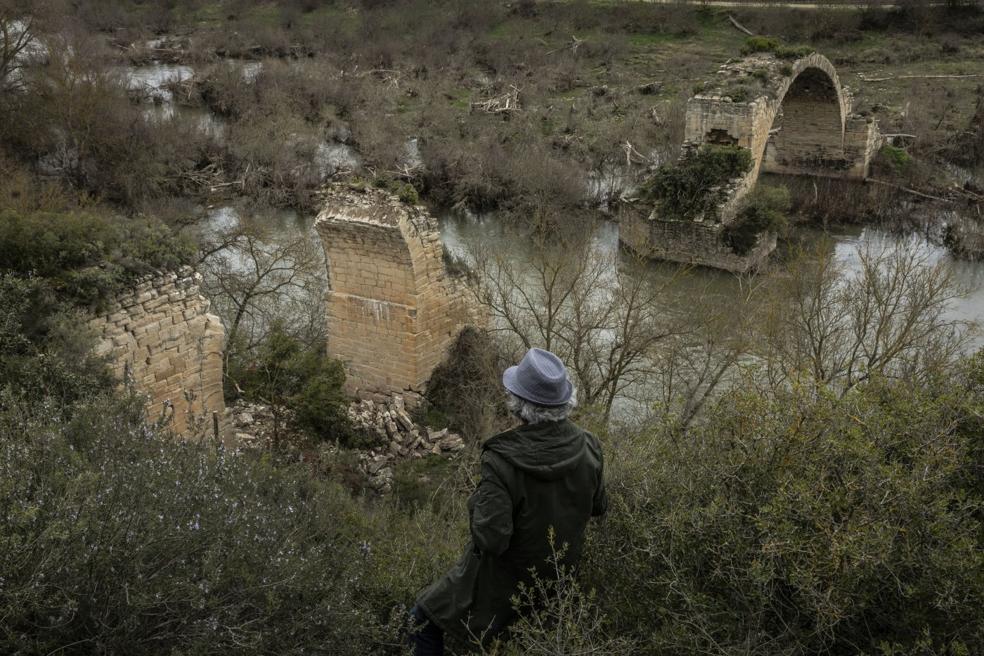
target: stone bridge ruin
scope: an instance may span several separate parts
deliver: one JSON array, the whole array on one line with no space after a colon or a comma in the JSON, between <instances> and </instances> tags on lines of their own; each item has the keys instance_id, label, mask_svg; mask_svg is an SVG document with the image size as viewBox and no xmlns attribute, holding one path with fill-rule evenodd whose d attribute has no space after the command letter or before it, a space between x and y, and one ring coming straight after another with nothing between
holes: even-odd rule
<instances>
[{"instance_id":1,"label":"stone bridge ruin","mask_svg":"<svg viewBox=\"0 0 984 656\"><path fill-rule=\"evenodd\" d=\"M113 374L122 383L127 383L147 398L146 415L149 421L162 423L177 435L187 437L211 436L217 428L221 437L227 437L225 429L225 405L222 386L224 329L219 317L209 313L210 303L200 292L201 275L186 267L178 271L148 275L114 298L105 312L89 320L88 326L98 338L96 353L108 357Z\"/></svg>"},{"instance_id":2,"label":"stone bridge ruin","mask_svg":"<svg viewBox=\"0 0 984 656\"><path fill-rule=\"evenodd\" d=\"M870 161L880 141L876 122L853 112L851 91L842 85L832 62L817 52L793 61L781 60L772 55L758 54L724 64L717 73L687 104L683 153L684 157L706 144L733 145L750 150L753 164L749 172L728 187L728 196L718 211L719 221L669 221L654 215L629 221L624 240L629 246L653 257L743 272L760 264L775 247L775 235L761 235L757 246L742 257L734 253L721 241L722 228L735 218L742 200L754 186L761 172L865 180Z\"/></svg>"},{"instance_id":3,"label":"stone bridge ruin","mask_svg":"<svg viewBox=\"0 0 984 656\"><path fill-rule=\"evenodd\" d=\"M410 390L421 392L434 367L441 361L462 327L475 318L466 300L465 289L446 272L437 222L423 207L404 203L391 193L377 188L339 185L331 190L314 225L322 240L328 265L329 290L326 304L329 354L345 363L349 391L365 396Z\"/></svg>"}]
</instances>

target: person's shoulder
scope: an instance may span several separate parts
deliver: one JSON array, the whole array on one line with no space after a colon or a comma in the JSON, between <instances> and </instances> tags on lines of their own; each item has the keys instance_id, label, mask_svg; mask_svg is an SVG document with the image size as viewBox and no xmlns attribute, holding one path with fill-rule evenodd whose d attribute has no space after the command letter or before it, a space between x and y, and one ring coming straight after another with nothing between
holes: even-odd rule
<instances>
[{"instance_id":1,"label":"person's shoulder","mask_svg":"<svg viewBox=\"0 0 984 656\"><path fill-rule=\"evenodd\" d=\"M498 446L500 446L505 442L515 439L516 427L514 427L498 433L486 439L481 445L483 455L488 452L494 452Z\"/></svg>"},{"instance_id":2,"label":"person's shoulder","mask_svg":"<svg viewBox=\"0 0 984 656\"><path fill-rule=\"evenodd\" d=\"M602 448L601 443L595 435L589 431L578 426L577 427L583 435L588 450L600 461L602 458Z\"/></svg>"}]
</instances>

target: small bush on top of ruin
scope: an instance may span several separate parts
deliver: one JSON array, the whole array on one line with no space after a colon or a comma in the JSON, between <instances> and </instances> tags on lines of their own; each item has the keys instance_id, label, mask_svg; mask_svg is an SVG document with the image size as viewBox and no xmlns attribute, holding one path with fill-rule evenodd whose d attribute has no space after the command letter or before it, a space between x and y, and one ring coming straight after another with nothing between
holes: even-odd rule
<instances>
[{"instance_id":1,"label":"small bush on top of ruin","mask_svg":"<svg viewBox=\"0 0 984 656\"><path fill-rule=\"evenodd\" d=\"M649 184L649 195L657 201L659 213L667 218L695 220L705 218L717 219L717 206L724 200L727 183L747 173L753 164L750 150L737 146L715 145L704 145L694 153L687 155L677 163L660 167Z\"/></svg>"},{"instance_id":2,"label":"small bush on top of ruin","mask_svg":"<svg viewBox=\"0 0 984 656\"><path fill-rule=\"evenodd\" d=\"M746 41L742 48L742 53L746 55L759 52L775 52L781 45L780 40L774 37L756 36L750 36Z\"/></svg>"},{"instance_id":3,"label":"small bush on top of ruin","mask_svg":"<svg viewBox=\"0 0 984 656\"><path fill-rule=\"evenodd\" d=\"M815 50L809 46L796 46L784 44L780 39L772 37L756 36L752 36L747 39L741 50L742 54L747 55L758 53L770 53L781 59L796 59L810 54Z\"/></svg>"},{"instance_id":4,"label":"small bush on top of ruin","mask_svg":"<svg viewBox=\"0 0 984 656\"><path fill-rule=\"evenodd\" d=\"M787 188L783 186L779 187L759 185L746 199L735 220L725 228L722 236L726 244L737 254L745 255L757 244L761 234L768 232L780 232L787 224L787 213L790 208L790 195Z\"/></svg>"},{"instance_id":5,"label":"small bush on top of ruin","mask_svg":"<svg viewBox=\"0 0 984 656\"><path fill-rule=\"evenodd\" d=\"M898 175L903 175L909 171L913 163L913 158L905 149L886 144L878 151L877 156L876 167L880 164L885 164L894 173Z\"/></svg>"}]
</instances>

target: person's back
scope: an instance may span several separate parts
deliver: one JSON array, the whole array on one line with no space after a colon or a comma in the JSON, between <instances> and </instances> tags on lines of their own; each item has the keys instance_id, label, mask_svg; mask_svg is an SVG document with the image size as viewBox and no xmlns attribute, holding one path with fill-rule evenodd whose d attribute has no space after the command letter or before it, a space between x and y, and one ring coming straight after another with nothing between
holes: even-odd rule
<instances>
[{"instance_id":1,"label":"person's back","mask_svg":"<svg viewBox=\"0 0 984 656\"><path fill-rule=\"evenodd\" d=\"M557 422L527 424L491 439L484 446L484 450L513 467L513 485L509 491L514 504L513 538L502 559L521 567L524 573L530 566L541 564L552 555L552 547L559 551L565 545L565 560L573 563L579 559L586 525L592 514L600 514L601 470L601 451L596 439L569 420ZM553 546L548 541L548 528L553 528Z\"/></svg>"},{"instance_id":2,"label":"person's back","mask_svg":"<svg viewBox=\"0 0 984 656\"><path fill-rule=\"evenodd\" d=\"M511 394L510 407L524 424L491 438L483 445L481 481L468 502L472 539L458 565L419 596L414 612L414 622L422 627L416 641L417 655L443 653L443 631L465 639L494 637L515 618L511 598L517 593L521 582L530 582L532 569L546 575L551 557L562 554L561 563L570 566L579 562L588 518L605 513L607 502L602 476L603 468L601 450L595 438L565 417L573 405L572 390L563 367L553 354L533 349L520 366L508 369L502 380ZM556 368L552 381L543 382L543 371L525 372L521 369L531 358L539 368ZM519 369L519 380L509 377Z\"/></svg>"}]
</instances>

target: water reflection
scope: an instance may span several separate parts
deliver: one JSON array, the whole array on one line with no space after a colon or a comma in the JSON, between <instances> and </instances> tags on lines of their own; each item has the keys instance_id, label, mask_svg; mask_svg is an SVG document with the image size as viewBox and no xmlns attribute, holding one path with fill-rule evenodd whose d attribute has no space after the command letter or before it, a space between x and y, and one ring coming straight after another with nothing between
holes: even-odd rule
<instances>
[{"instance_id":1,"label":"water reflection","mask_svg":"<svg viewBox=\"0 0 984 656\"><path fill-rule=\"evenodd\" d=\"M984 321L984 264L956 259L943 247L920 234L898 235L876 226L840 226L825 232L815 228L796 227L791 239L807 247L825 238L830 240L836 257L850 276L860 271L860 254L866 251L873 253L890 253L900 248L913 249L930 264L943 263L949 268L964 295L952 301L945 316L949 319L977 323ZM472 263L476 249L491 248L506 254L512 260L520 263L531 260L532 245L526 237L507 227L507 222L498 220L496 216L446 212L441 215L441 237L446 249L452 254ZM681 297L711 296L720 297L720 302L727 303L739 293L740 280L734 274L702 267L690 269L685 276L680 276L680 265L654 261L646 265L657 280L673 280ZM617 222L599 220L594 227L592 253L595 258L610 258L614 267L625 262L627 255L619 250ZM978 336L973 343L977 347L984 347L984 337ZM776 258L777 266L781 266L781 256Z\"/></svg>"},{"instance_id":2,"label":"water reflection","mask_svg":"<svg viewBox=\"0 0 984 656\"><path fill-rule=\"evenodd\" d=\"M865 252L878 253L892 253L902 249L915 252L930 265L941 263L948 267L956 283L964 295L952 301L945 314L946 319L978 323L984 320L984 265L979 262L973 262L954 258L947 249L918 234L897 235L878 228L856 226L838 229L828 234L834 241L835 256L849 275L856 275L861 269L860 255ZM984 346L984 340L979 334L973 342L976 347Z\"/></svg>"}]
</instances>

